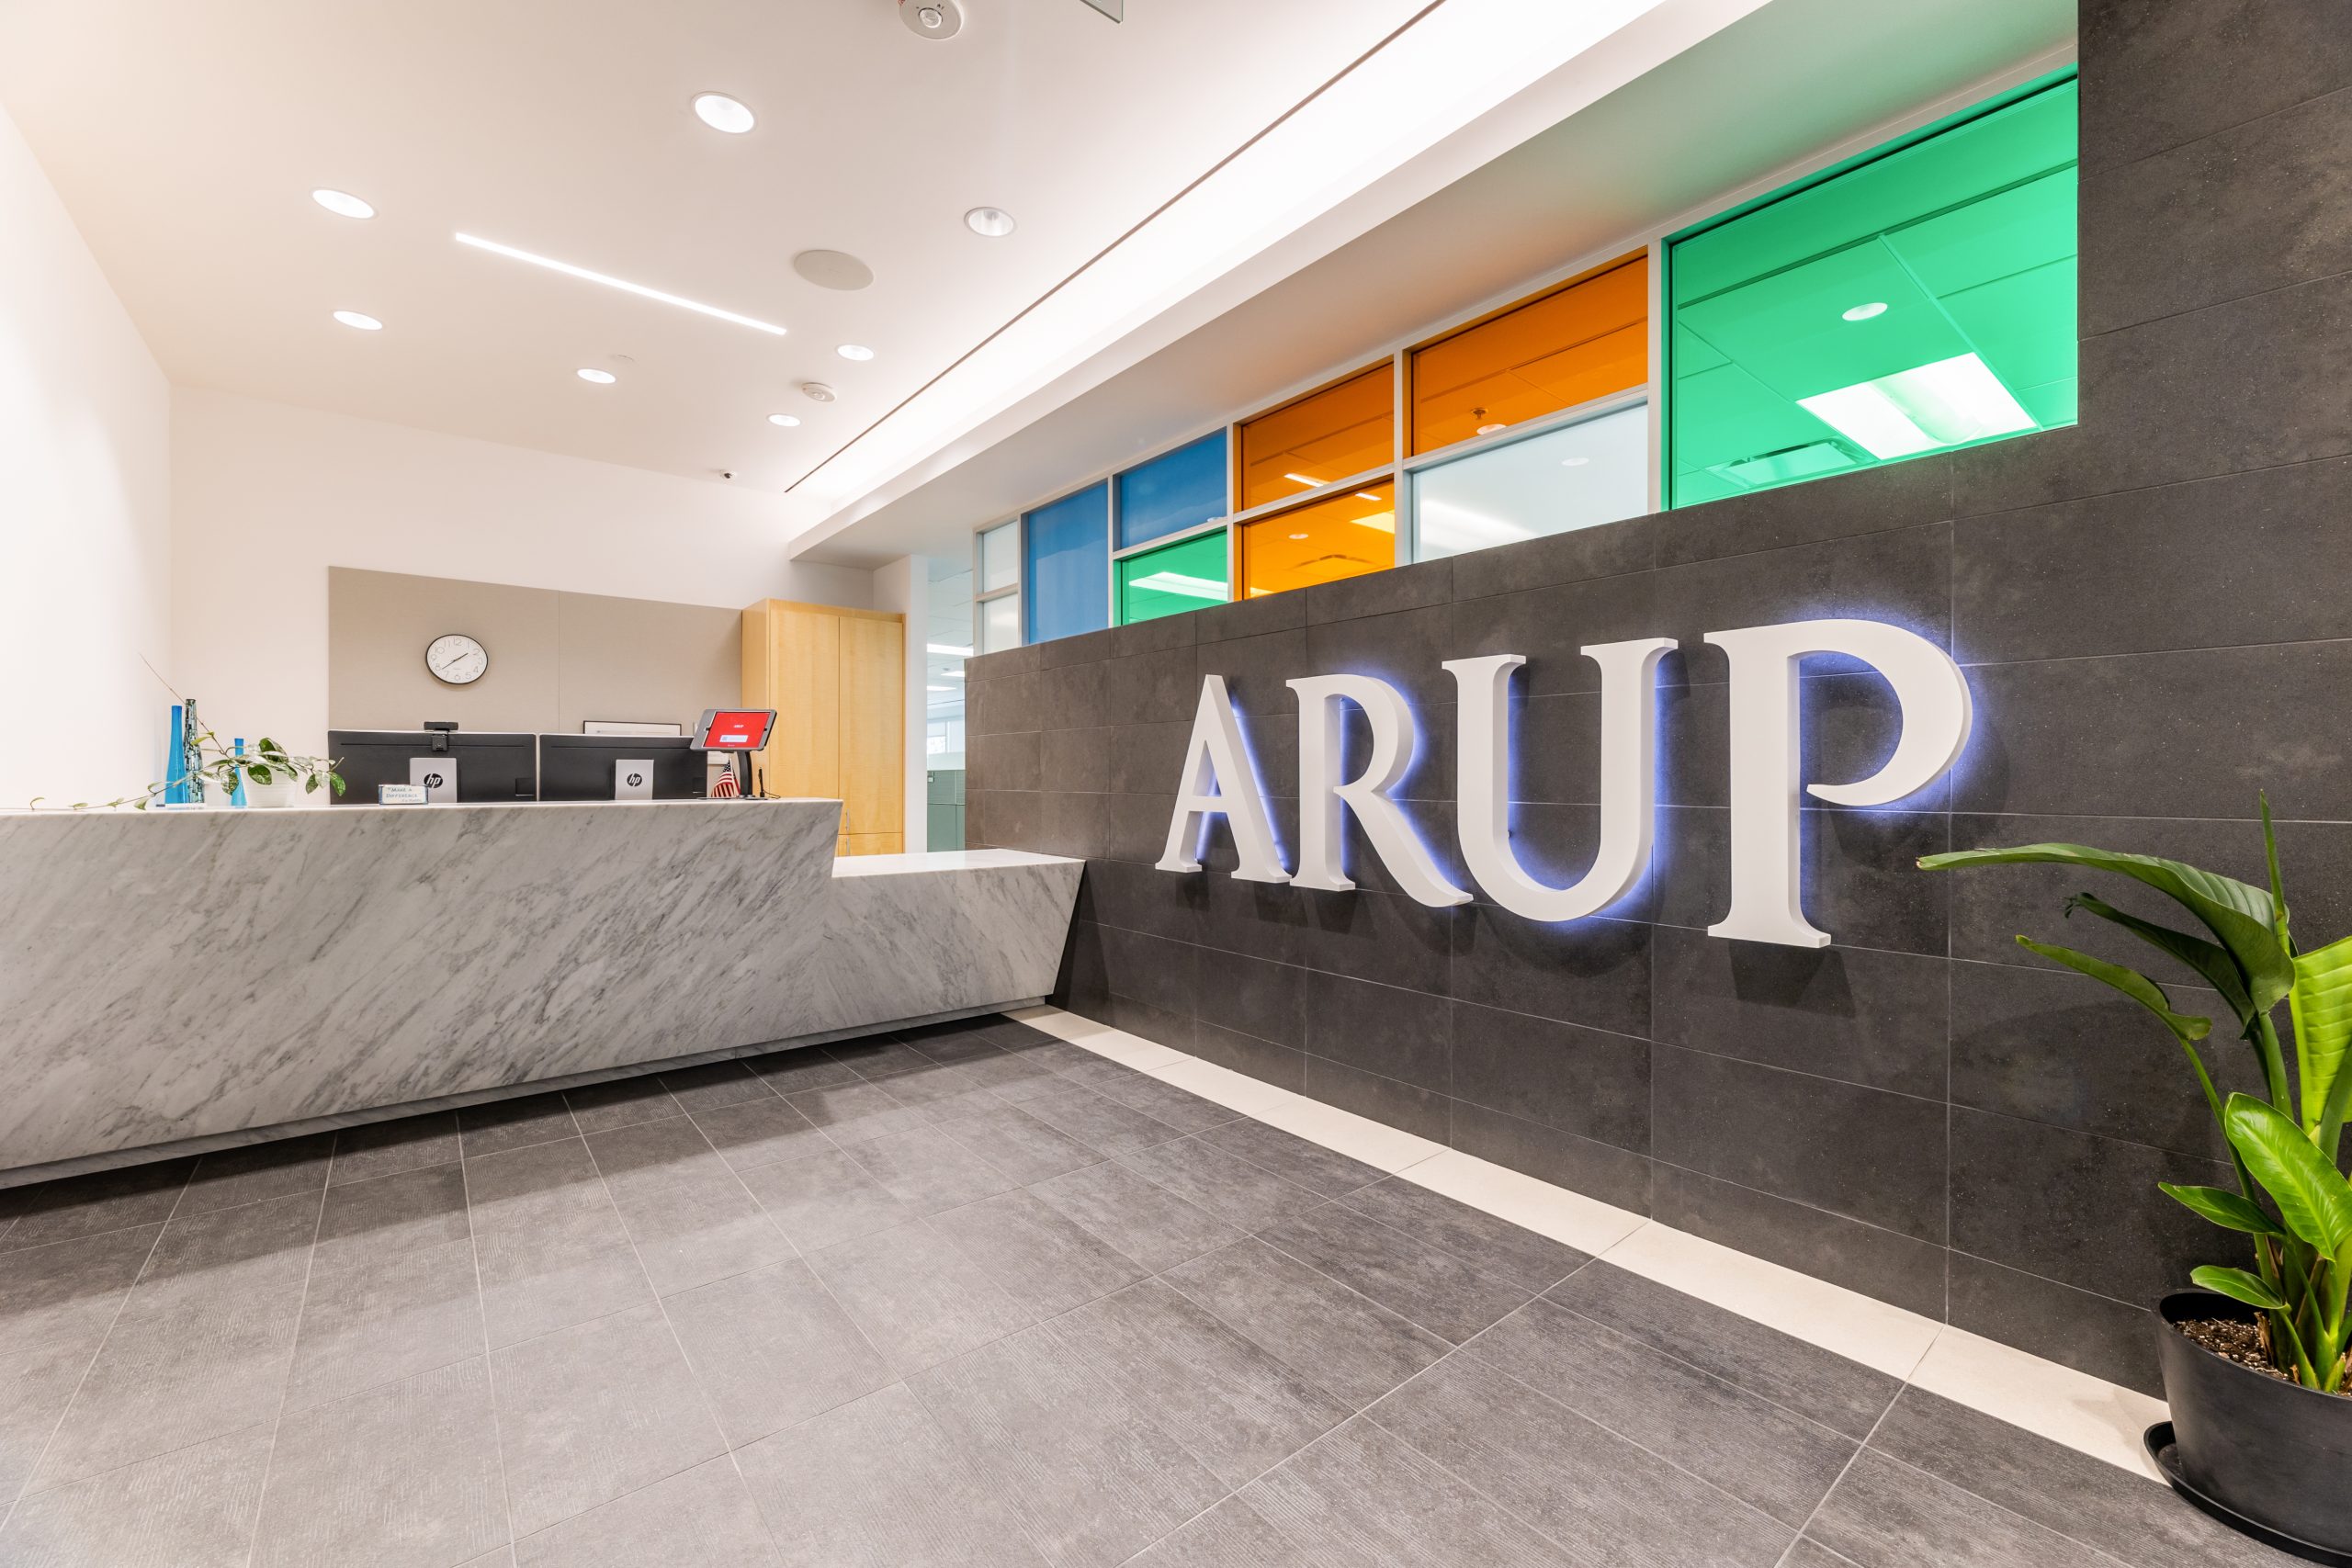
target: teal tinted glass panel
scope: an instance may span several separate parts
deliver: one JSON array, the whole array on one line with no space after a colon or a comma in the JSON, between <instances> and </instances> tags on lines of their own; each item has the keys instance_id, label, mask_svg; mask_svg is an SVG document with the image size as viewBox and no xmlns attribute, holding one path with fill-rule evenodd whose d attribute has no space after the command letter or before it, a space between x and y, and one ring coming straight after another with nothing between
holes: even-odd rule
<instances>
[{"instance_id":1,"label":"teal tinted glass panel","mask_svg":"<svg viewBox=\"0 0 2352 1568\"><path fill-rule=\"evenodd\" d=\"M1226 434L1221 430L1118 475L1118 547L1126 548L1206 523L1227 513L1227 468Z\"/></svg>"},{"instance_id":2,"label":"teal tinted glass panel","mask_svg":"<svg viewBox=\"0 0 2352 1568\"><path fill-rule=\"evenodd\" d=\"M1102 629L1109 624L1108 482L1097 484L1027 513L1024 519L1025 566L1024 587L1028 609L1027 641L1037 642Z\"/></svg>"},{"instance_id":3,"label":"teal tinted glass panel","mask_svg":"<svg viewBox=\"0 0 2352 1568\"><path fill-rule=\"evenodd\" d=\"M1118 560L1119 624L1126 625L1227 602L1229 597L1227 533L1223 528Z\"/></svg>"},{"instance_id":4,"label":"teal tinted glass panel","mask_svg":"<svg viewBox=\"0 0 2352 1568\"><path fill-rule=\"evenodd\" d=\"M1668 502L1677 506L2073 423L2075 404L2077 91L2071 77L2011 96L1669 243Z\"/></svg>"}]
</instances>

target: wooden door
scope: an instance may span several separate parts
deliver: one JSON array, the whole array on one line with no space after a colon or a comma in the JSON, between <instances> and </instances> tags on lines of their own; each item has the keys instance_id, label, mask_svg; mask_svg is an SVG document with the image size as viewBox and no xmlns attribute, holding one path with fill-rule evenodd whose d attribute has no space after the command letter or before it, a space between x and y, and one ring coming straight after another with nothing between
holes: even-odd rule
<instances>
[{"instance_id":1,"label":"wooden door","mask_svg":"<svg viewBox=\"0 0 2352 1568\"><path fill-rule=\"evenodd\" d=\"M838 707L840 732L839 794L843 802L842 832L845 839L861 841L865 852L876 852L883 837L895 840L903 833L905 738L904 630L901 617L851 614L841 616Z\"/></svg>"},{"instance_id":2,"label":"wooden door","mask_svg":"<svg viewBox=\"0 0 2352 1568\"><path fill-rule=\"evenodd\" d=\"M768 747L752 758L769 795L832 798L840 795L840 623L837 617L813 607L771 600L744 612L745 704L777 710Z\"/></svg>"}]
</instances>

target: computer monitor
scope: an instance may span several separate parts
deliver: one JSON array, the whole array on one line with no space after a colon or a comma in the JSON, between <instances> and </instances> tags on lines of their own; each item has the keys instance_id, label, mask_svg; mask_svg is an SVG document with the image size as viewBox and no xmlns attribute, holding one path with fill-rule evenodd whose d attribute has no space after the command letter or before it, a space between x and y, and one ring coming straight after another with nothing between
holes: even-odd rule
<instances>
[{"instance_id":1,"label":"computer monitor","mask_svg":"<svg viewBox=\"0 0 2352 1568\"><path fill-rule=\"evenodd\" d=\"M539 798L544 801L605 801L637 798L676 800L704 796L707 765L685 737L623 737L543 733L539 737ZM650 763L650 768L623 770L622 763Z\"/></svg>"},{"instance_id":2,"label":"computer monitor","mask_svg":"<svg viewBox=\"0 0 2352 1568\"><path fill-rule=\"evenodd\" d=\"M527 733L435 731L334 730L328 734L328 750L347 787L336 805L377 805L379 784L425 783L436 799L446 799L453 771L455 800L465 803L529 801L537 798L537 738Z\"/></svg>"}]
</instances>

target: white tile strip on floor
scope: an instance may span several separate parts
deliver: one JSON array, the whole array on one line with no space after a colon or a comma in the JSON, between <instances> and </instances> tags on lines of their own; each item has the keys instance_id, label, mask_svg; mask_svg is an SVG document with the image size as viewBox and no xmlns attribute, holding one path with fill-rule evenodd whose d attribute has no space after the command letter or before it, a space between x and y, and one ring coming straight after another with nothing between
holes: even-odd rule
<instances>
[{"instance_id":1,"label":"white tile strip on floor","mask_svg":"<svg viewBox=\"0 0 2352 1568\"><path fill-rule=\"evenodd\" d=\"M2123 1469L2153 1476L2140 1440L2144 1427L2165 1416L2164 1404L2146 1395L1674 1228L1056 1008L1042 1005L1008 1015L1054 1036L1585 1252L1625 1269Z\"/></svg>"}]
</instances>

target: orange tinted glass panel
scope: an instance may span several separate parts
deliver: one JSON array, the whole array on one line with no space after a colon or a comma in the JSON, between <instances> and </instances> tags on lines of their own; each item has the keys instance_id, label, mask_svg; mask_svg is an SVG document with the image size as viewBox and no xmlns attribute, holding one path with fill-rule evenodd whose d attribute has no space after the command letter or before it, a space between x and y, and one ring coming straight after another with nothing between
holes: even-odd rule
<instances>
[{"instance_id":1,"label":"orange tinted glass panel","mask_svg":"<svg viewBox=\"0 0 2352 1568\"><path fill-rule=\"evenodd\" d=\"M1252 522L1241 529L1239 597L1254 597L1343 579L1391 567L1396 563L1395 486L1389 481Z\"/></svg>"},{"instance_id":2,"label":"orange tinted glass panel","mask_svg":"<svg viewBox=\"0 0 2352 1568\"><path fill-rule=\"evenodd\" d=\"M1390 463L1394 456L1393 366L1385 363L1351 378L1260 416L1240 425L1241 510L1264 504Z\"/></svg>"},{"instance_id":3,"label":"orange tinted glass panel","mask_svg":"<svg viewBox=\"0 0 2352 1568\"><path fill-rule=\"evenodd\" d=\"M1646 257L1639 257L1454 334L1413 353L1412 451L1424 452L1636 386L1648 379Z\"/></svg>"}]
</instances>

